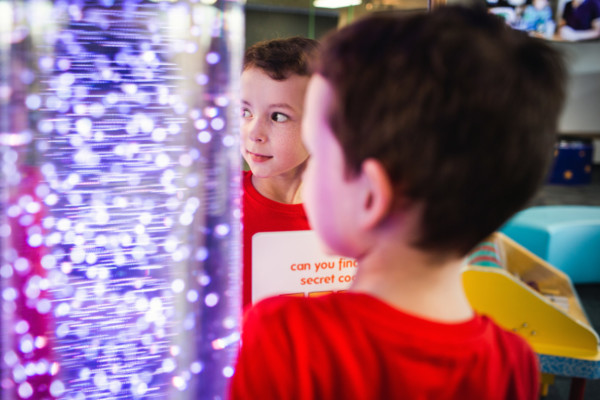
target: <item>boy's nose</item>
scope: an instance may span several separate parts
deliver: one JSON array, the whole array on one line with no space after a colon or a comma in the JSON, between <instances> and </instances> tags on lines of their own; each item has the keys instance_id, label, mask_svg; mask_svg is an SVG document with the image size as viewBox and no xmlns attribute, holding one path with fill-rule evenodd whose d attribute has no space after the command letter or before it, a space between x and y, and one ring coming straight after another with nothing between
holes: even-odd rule
<instances>
[{"instance_id":1,"label":"boy's nose","mask_svg":"<svg viewBox=\"0 0 600 400\"><path fill-rule=\"evenodd\" d=\"M266 135L264 134L264 130L260 123L257 121L252 121L247 124L245 128L246 128L248 133L248 137L251 141L258 142L264 142L266 138Z\"/></svg>"}]
</instances>

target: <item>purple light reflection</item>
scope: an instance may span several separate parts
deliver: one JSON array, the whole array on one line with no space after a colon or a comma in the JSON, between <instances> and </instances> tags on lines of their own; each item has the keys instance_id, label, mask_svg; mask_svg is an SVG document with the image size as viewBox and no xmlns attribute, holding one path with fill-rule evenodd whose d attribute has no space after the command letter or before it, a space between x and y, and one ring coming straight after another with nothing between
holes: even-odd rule
<instances>
[{"instance_id":1,"label":"purple light reflection","mask_svg":"<svg viewBox=\"0 0 600 400\"><path fill-rule=\"evenodd\" d=\"M12 18L0 30L0 64L10 66L0 71L0 132L2 173L0 235L2 294L2 390L12 398L116 399L223 398L232 369L239 338L239 219L238 82L243 44L243 14L240 2L218 1L211 5L193 2L107 1L0 1L0 19Z\"/></svg>"}]
</instances>

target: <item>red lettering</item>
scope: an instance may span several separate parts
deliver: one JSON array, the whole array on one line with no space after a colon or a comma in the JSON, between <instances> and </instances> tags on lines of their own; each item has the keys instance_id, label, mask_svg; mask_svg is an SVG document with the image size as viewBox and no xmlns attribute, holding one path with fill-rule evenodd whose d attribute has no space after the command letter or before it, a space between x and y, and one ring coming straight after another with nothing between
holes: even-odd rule
<instances>
[{"instance_id":1,"label":"red lettering","mask_svg":"<svg viewBox=\"0 0 600 400\"><path fill-rule=\"evenodd\" d=\"M327 284L334 283L335 281L335 275L331 274L333 275L323 277L319 277L301 278L300 280L300 284L303 285L310 285Z\"/></svg>"},{"instance_id":2,"label":"red lettering","mask_svg":"<svg viewBox=\"0 0 600 400\"><path fill-rule=\"evenodd\" d=\"M354 280L355 278L355 276L353 275L342 275L338 277L338 281L342 283L348 283Z\"/></svg>"}]
</instances>

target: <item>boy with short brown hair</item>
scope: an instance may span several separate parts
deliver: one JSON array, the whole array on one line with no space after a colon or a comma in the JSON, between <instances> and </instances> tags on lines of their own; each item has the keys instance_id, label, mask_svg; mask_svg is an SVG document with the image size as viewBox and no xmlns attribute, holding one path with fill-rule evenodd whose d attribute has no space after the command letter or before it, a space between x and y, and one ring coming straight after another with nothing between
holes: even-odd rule
<instances>
[{"instance_id":1,"label":"boy with short brown hair","mask_svg":"<svg viewBox=\"0 0 600 400\"><path fill-rule=\"evenodd\" d=\"M241 135L241 152L250 169L243 174L243 306L250 306L252 297L252 237L259 232L306 230L310 229L300 196L301 178L308 156L301 139L301 126L306 88L311 74L309 61L319 44L314 40L301 37L293 37L259 42L248 48L244 56L241 82L242 112Z\"/></svg>"},{"instance_id":2,"label":"boy with short brown hair","mask_svg":"<svg viewBox=\"0 0 600 400\"><path fill-rule=\"evenodd\" d=\"M375 16L361 20L326 39L320 61L307 93L302 135L311 157L303 178L303 200L312 226L332 253L358 259L358 271L350 291L314 298L274 297L259 303L248 312L231 393L233 399L538 399L539 373L536 356L523 339L473 311L462 288L461 272L466 254L528 202L542 182L551 159L558 117L564 100L565 68L561 57L544 42L508 28L502 19L482 11L458 7L443 7L432 12L408 16Z\"/></svg>"}]
</instances>

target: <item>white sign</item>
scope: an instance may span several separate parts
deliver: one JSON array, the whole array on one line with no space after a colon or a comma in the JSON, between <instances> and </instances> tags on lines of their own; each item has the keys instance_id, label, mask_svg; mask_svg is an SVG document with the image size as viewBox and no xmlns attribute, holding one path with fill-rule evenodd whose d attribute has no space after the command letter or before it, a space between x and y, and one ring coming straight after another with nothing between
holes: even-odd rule
<instances>
[{"instance_id":1,"label":"white sign","mask_svg":"<svg viewBox=\"0 0 600 400\"><path fill-rule=\"evenodd\" d=\"M252 241L252 302L255 303L263 298L278 295L315 296L348 289L356 274L357 264L353 259L327 254L320 240L314 231L261 232L254 235Z\"/></svg>"}]
</instances>

